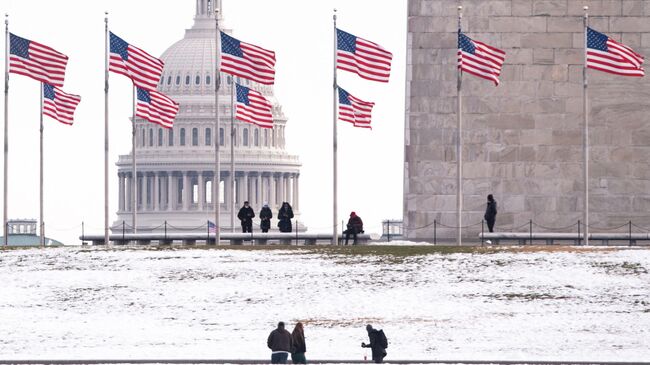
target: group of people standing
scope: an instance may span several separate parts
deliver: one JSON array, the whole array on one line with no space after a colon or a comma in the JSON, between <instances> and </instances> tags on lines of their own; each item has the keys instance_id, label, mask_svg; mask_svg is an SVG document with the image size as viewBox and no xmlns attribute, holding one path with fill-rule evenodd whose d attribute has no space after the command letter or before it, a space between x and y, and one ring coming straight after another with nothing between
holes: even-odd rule
<instances>
[{"instance_id":1,"label":"group of people standing","mask_svg":"<svg viewBox=\"0 0 650 365\"><path fill-rule=\"evenodd\" d=\"M281 232L292 232L292 225L291 220L294 216L293 210L291 206L288 202L283 202L281 207L278 212L278 227ZM243 233L252 233L252 225L255 214L248 201L245 201L244 204L238 213L238 218L241 222L242 230ZM271 219L273 218L273 214L267 202L265 202L259 214L260 222L260 228L263 233L269 232L271 225Z\"/></svg>"},{"instance_id":2,"label":"group of people standing","mask_svg":"<svg viewBox=\"0 0 650 365\"><path fill-rule=\"evenodd\" d=\"M279 322L277 328L271 332L267 340L267 347L272 350L271 361L272 364L287 364L288 356L290 353L293 364L306 364L306 345L303 324L299 321L295 326L293 332L289 333L285 328L285 322ZM369 339L369 345L362 341L361 348L370 348L372 352L372 360L376 363L381 363L387 354L386 349L388 346L388 341L383 331L375 329L369 323L366 327Z\"/></svg>"}]
</instances>

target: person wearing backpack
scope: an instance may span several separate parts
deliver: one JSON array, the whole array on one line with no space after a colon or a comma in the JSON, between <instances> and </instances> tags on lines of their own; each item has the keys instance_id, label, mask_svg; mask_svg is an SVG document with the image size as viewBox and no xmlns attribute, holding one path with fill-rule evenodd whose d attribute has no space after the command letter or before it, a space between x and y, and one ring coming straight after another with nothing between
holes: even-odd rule
<instances>
[{"instance_id":1,"label":"person wearing backpack","mask_svg":"<svg viewBox=\"0 0 650 365\"><path fill-rule=\"evenodd\" d=\"M376 363L382 363L384 358L387 354L386 350L385 350L388 346L388 342L383 330L377 330L373 328L369 323L366 327L368 334L370 343L366 345L363 341L360 347L365 348L371 348L372 354L372 360Z\"/></svg>"}]
</instances>

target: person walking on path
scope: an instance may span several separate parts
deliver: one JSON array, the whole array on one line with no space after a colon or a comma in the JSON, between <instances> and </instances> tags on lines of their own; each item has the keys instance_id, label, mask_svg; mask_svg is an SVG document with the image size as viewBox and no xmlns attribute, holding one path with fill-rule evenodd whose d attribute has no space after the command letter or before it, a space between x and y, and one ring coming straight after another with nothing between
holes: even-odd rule
<instances>
[{"instance_id":1,"label":"person walking on path","mask_svg":"<svg viewBox=\"0 0 650 365\"><path fill-rule=\"evenodd\" d=\"M259 214L260 220L260 227L263 233L265 233L269 231L270 227L270 221L273 215L268 205L269 204L265 202Z\"/></svg>"},{"instance_id":2,"label":"person walking on path","mask_svg":"<svg viewBox=\"0 0 650 365\"><path fill-rule=\"evenodd\" d=\"M305 355L306 349L305 339L303 325L301 322L298 322L295 327L292 333L293 348L291 355L292 362L295 364L305 364L307 363Z\"/></svg>"},{"instance_id":3,"label":"person walking on path","mask_svg":"<svg viewBox=\"0 0 650 365\"><path fill-rule=\"evenodd\" d=\"M243 207L239 210L238 215L239 220L240 218L243 233L247 232L252 233L252 220L255 216L253 209L249 206L249 202L245 200Z\"/></svg>"},{"instance_id":4,"label":"person walking on path","mask_svg":"<svg viewBox=\"0 0 650 365\"><path fill-rule=\"evenodd\" d=\"M292 226L291 219L293 219L294 215L292 208L287 201L283 203L278 213L278 225L280 232L292 232Z\"/></svg>"},{"instance_id":5,"label":"person walking on path","mask_svg":"<svg viewBox=\"0 0 650 365\"><path fill-rule=\"evenodd\" d=\"M285 325L282 321L278 323L277 328L271 332L267 340L267 346L272 350L271 363L274 364L287 364L288 355L292 350L293 344L292 335L285 329Z\"/></svg>"},{"instance_id":6,"label":"person walking on path","mask_svg":"<svg viewBox=\"0 0 650 365\"><path fill-rule=\"evenodd\" d=\"M345 235L345 245L348 245L350 235L354 236L353 237L353 245L357 245L357 234L364 232L363 227L363 223L360 217L354 212L351 212L349 220L347 224L347 229L344 231Z\"/></svg>"},{"instance_id":7,"label":"person walking on path","mask_svg":"<svg viewBox=\"0 0 650 365\"><path fill-rule=\"evenodd\" d=\"M366 345L363 341L360 347L365 348L371 348L372 354L372 360L376 363L382 363L384 358L387 354L386 350L385 350L388 346L388 342L383 330L377 330L373 328L369 323L366 327L368 334L370 343Z\"/></svg>"},{"instance_id":8,"label":"person walking on path","mask_svg":"<svg viewBox=\"0 0 650 365\"><path fill-rule=\"evenodd\" d=\"M487 195L487 205L486 210L484 215L484 219L486 220L489 232L493 232L493 230L495 223L497 212L497 203L494 199L492 194Z\"/></svg>"}]
</instances>

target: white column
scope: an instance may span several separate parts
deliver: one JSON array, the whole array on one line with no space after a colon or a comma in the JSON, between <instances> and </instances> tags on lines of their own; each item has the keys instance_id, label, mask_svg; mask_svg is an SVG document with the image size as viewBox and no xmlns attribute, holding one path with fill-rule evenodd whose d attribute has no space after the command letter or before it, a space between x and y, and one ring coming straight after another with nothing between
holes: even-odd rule
<instances>
[{"instance_id":1,"label":"white column","mask_svg":"<svg viewBox=\"0 0 650 365\"><path fill-rule=\"evenodd\" d=\"M261 173L258 173L256 180L256 203L258 208L262 206L263 202L262 191L261 187L262 183L262 180Z\"/></svg>"},{"instance_id":2,"label":"white column","mask_svg":"<svg viewBox=\"0 0 650 365\"><path fill-rule=\"evenodd\" d=\"M167 193L167 211L171 211L173 206L173 175L171 171L170 171L168 172L167 173L166 185Z\"/></svg>"},{"instance_id":3,"label":"white column","mask_svg":"<svg viewBox=\"0 0 650 365\"><path fill-rule=\"evenodd\" d=\"M275 177L273 173L269 176L269 204L270 208L275 209L277 208L276 199L276 190Z\"/></svg>"},{"instance_id":4,"label":"white column","mask_svg":"<svg viewBox=\"0 0 650 365\"><path fill-rule=\"evenodd\" d=\"M248 176L248 172L244 172L242 188L243 192L242 197L242 204L244 200L245 201L249 201L249 204L253 204L250 194L249 181Z\"/></svg>"},{"instance_id":5,"label":"white column","mask_svg":"<svg viewBox=\"0 0 650 365\"><path fill-rule=\"evenodd\" d=\"M125 210L124 209L124 180L125 178L123 174L118 174L118 178L119 184L118 182L119 197L119 201L118 208L120 212Z\"/></svg>"},{"instance_id":6,"label":"white column","mask_svg":"<svg viewBox=\"0 0 650 365\"><path fill-rule=\"evenodd\" d=\"M132 198L132 176L128 173L126 179L127 180L126 185L126 199L127 199L125 203L126 211L132 211L133 207L131 206Z\"/></svg>"},{"instance_id":7,"label":"white column","mask_svg":"<svg viewBox=\"0 0 650 365\"><path fill-rule=\"evenodd\" d=\"M287 174L286 176L285 174L285 200L287 201L292 200L291 197L291 192L290 188L291 176ZM290 204L293 205L293 201L291 201Z\"/></svg>"},{"instance_id":8,"label":"white column","mask_svg":"<svg viewBox=\"0 0 650 365\"><path fill-rule=\"evenodd\" d=\"M205 181L203 172L199 172L198 175L198 209L199 211L203 211L204 207L205 195Z\"/></svg>"},{"instance_id":9,"label":"white column","mask_svg":"<svg viewBox=\"0 0 650 365\"><path fill-rule=\"evenodd\" d=\"M152 201L152 210L156 212L159 208L158 191L159 191L158 182L158 174L154 171L152 178L153 176Z\"/></svg>"},{"instance_id":10,"label":"white column","mask_svg":"<svg viewBox=\"0 0 650 365\"><path fill-rule=\"evenodd\" d=\"M182 201L182 206L184 211L188 211L189 210L191 193L189 174L186 170L183 173L183 180Z\"/></svg>"},{"instance_id":11,"label":"white column","mask_svg":"<svg viewBox=\"0 0 650 365\"><path fill-rule=\"evenodd\" d=\"M299 176L297 173L295 176L294 174L293 185L293 206L296 211L300 210L299 209Z\"/></svg>"},{"instance_id":12,"label":"white column","mask_svg":"<svg viewBox=\"0 0 650 365\"><path fill-rule=\"evenodd\" d=\"M230 207L230 203L232 200L232 185L231 181L232 177L230 174L227 174L224 179L224 198L226 205L226 207ZM214 201L219 203L219 197L215 197Z\"/></svg>"},{"instance_id":13,"label":"white column","mask_svg":"<svg viewBox=\"0 0 650 365\"><path fill-rule=\"evenodd\" d=\"M278 186L279 194L279 203L281 203L287 201L286 195L285 194L286 192L285 175L281 173L279 176Z\"/></svg>"}]
</instances>

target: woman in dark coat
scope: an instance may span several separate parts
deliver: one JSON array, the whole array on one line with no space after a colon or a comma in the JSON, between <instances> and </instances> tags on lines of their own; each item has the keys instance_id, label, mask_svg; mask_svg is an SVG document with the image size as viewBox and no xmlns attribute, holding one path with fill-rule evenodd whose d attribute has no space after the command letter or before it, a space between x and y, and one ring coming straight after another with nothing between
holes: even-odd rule
<instances>
[{"instance_id":1,"label":"woman in dark coat","mask_svg":"<svg viewBox=\"0 0 650 365\"><path fill-rule=\"evenodd\" d=\"M304 334L303 325L301 322L298 322L295 327L292 333L293 347L291 355L292 361L295 364L305 364L307 363L305 355L306 349L305 338Z\"/></svg>"},{"instance_id":2,"label":"woman in dark coat","mask_svg":"<svg viewBox=\"0 0 650 365\"><path fill-rule=\"evenodd\" d=\"M486 211L484 215L484 219L486 220L489 232L493 232L493 230L495 223L497 212L497 203L494 199L492 194L487 195L487 202Z\"/></svg>"},{"instance_id":3,"label":"woman in dark coat","mask_svg":"<svg viewBox=\"0 0 650 365\"><path fill-rule=\"evenodd\" d=\"M267 203L264 203L263 207L260 212L259 214L260 220L260 227L263 233L265 233L269 231L270 227L270 221L273 215Z\"/></svg>"},{"instance_id":4,"label":"woman in dark coat","mask_svg":"<svg viewBox=\"0 0 650 365\"><path fill-rule=\"evenodd\" d=\"M294 216L292 209L288 202L283 202L282 206L278 213L278 226L281 232L292 232L292 225L291 220Z\"/></svg>"}]
</instances>

